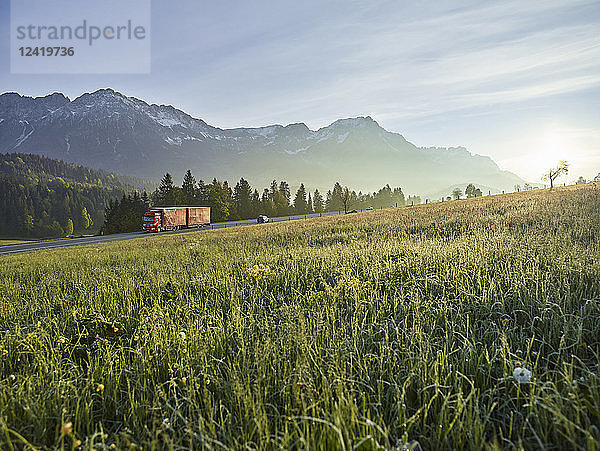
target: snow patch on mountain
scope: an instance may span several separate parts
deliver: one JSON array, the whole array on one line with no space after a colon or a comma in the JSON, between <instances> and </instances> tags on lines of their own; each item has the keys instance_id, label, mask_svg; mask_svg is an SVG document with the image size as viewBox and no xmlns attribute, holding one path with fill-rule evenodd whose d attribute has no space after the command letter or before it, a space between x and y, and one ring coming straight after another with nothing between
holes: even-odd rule
<instances>
[{"instance_id":1,"label":"snow patch on mountain","mask_svg":"<svg viewBox=\"0 0 600 451\"><path fill-rule=\"evenodd\" d=\"M23 129L21 134L17 139L15 144L12 149L14 149L13 150L17 148L31 136L35 130L33 127L26 135L27 127L27 126L31 126L30 125L28 121L19 121L20 124L23 125Z\"/></svg>"},{"instance_id":2,"label":"snow patch on mountain","mask_svg":"<svg viewBox=\"0 0 600 451\"><path fill-rule=\"evenodd\" d=\"M334 136L334 132L330 130L325 129L321 129L314 135L309 138L310 139L316 139L316 142L319 143L330 139Z\"/></svg>"},{"instance_id":3,"label":"snow patch on mountain","mask_svg":"<svg viewBox=\"0 0 600 451\"><path fill-rule=\"evenodd\" d=\"M179 126L183 126L183 124L179 121L175 119L171 118L164 118L162 119L156 119L156 122L162 126L171 128L171 127L179 125Z\"/></svg>"},{"instance_id":4,"label":"snow patch on mountain","mask_svg":"<svg viewBox=\"0 0 600 451\"><path fill-rule=\"evenodd\" d=\"M163 140L169 144L177 146L181 146L182 139L180 138L176 138L174 139L168 136Z\"/></svg>"},{"instance_id":5,"label":"snow patch on mountain","mask_svg":"<svg viewBox=\"0 0 600 451\"><path fill-rule=\"evenodd\" d=\"M337 141L339 143L343 143L349 135L349 132L347 132L343 134L338 136Z\"/></svg>"}]
</instances>

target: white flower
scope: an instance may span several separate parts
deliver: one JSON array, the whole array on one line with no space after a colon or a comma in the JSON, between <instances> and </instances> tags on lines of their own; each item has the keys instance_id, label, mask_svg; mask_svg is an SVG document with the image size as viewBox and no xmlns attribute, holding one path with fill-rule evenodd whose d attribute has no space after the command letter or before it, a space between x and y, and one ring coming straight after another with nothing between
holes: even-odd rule
<instances>
[{"instance_id":1,"label":"white flower","mask_svg":"<svg viewBox=\"0 0 600 451\"><path fill-rule=\"evenodd\" d=\"M170 423L169 418L164 418L162 422L161 427L164 429L169 429L170 427Z\"/></svg>"},{"instance_id":2,"label":"white flower","mask_svg":"<svg viewBox=\"0 0 600 451\"><path fill-rule=\"evenodd\" d=\"M180 331L179 336L182 340L185 340L186 338L186 333L184 331Z\"/></svg>"},{"instance_id":3,"label":"white flower","mask_svg":"<svg viewBox=\"0 0 600 451\"><path fill-rule=\"evenodd\" d=\"M530 380L532 375L531 371L530 371L525 368L518 366L514 369L513 373L513 377L520 383L528 383Z\"/></svg>"}]
</instances>

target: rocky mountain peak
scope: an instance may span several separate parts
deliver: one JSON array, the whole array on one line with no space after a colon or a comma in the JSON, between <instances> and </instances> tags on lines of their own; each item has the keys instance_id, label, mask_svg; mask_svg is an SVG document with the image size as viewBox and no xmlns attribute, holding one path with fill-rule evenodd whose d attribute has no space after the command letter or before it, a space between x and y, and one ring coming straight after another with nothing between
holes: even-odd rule
<instances>
[{"instance_id":1,"label":"rocky mountain peak","mask_svg":"<svg viewBox=\"0 0 600 451\"><path fill-rule=\"evenodd\" d=\"M243 176L254 184L267 184L275 178L287 180L291 185L302 183L322 190L336 181L364 190L379 189L384 183L405 188L405 192L427 193L436 191L457 183L470 182L505 189L523 181L515 175L500 170L490 158L470 154L465 148L420 148L407 141L399 134L387 132L370 115L340 119L314 132L303 123L252 128L221 129L209 125L172 106L151 104L137 98L124 95L111 88L103 88L80 96L72 101L60 93L34 98L14 93L0 95L0 152L18 152L42 154L49 157L125 174L158 179L168 171L178 178L189 168L198 179L210 180L214 177L234 181Z\"/></svg>"},{"instance_id":2,"label":"rocky mountain peak","mask_svg":"<svg viewBox=\"0 0 600 451\"><path fill-rule=\"evenodd\" d=\"M378 127L380 125L369 116L357 116L359 117L354 117L342 119L338 119L329 126L324 128L331 128L329 127L340 128L346 128L351 129L355 128Z\"/></svg>"}]
</instances>

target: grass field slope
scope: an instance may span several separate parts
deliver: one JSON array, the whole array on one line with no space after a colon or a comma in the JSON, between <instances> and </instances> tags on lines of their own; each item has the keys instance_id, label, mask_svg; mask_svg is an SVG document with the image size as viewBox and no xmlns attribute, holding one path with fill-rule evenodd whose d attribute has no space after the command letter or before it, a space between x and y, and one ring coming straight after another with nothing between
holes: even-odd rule
<instances>
[{"instance_id":1,"label":"grass field slope","mask_svg":"<svg viewBox=\"0 0 600 451\"><path fill-rule=\"evenodd\" d=\"M0 258L0 448L90 448L223 449L414 449L600 449L600 188L584 185L299 221L166 236L69 249L60 249Z\"/></svg>"}]
</instances>

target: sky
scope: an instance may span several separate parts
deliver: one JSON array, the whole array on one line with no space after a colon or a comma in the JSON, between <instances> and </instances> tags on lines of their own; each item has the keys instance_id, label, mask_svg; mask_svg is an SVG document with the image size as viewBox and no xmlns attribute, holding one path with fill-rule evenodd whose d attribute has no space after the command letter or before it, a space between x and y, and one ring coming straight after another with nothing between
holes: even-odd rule
<instances>
[{"instance_id":1,"label":"sky","mask_svg":"<svg viewBox=\"0 0 600 451\"><path fill-rule=\"evenodd\" d=\"M539 182L543 172L564 159L572 165L566 181L594 177L600 170L600 2L584 0L503 0L492 2L455 1L311 0L246 1L151 0L151 71L146 74L64 74L26 75L10 73L10 1L0 0L0 92L15 91L36 97L58 91L73 98L106 86L151 103L170 104L217 127L228 128L304 122L313 130L327 125L340 118L369 115L388 131L397 132L418 146L465 146L470 152L491 157L503 168L534 182Z\"/></svg>"}]
</instances>

